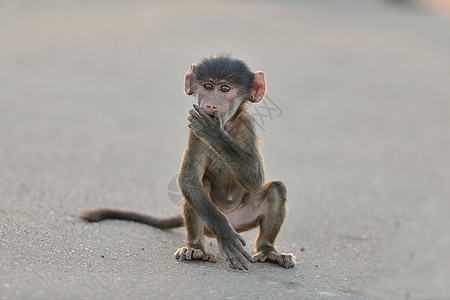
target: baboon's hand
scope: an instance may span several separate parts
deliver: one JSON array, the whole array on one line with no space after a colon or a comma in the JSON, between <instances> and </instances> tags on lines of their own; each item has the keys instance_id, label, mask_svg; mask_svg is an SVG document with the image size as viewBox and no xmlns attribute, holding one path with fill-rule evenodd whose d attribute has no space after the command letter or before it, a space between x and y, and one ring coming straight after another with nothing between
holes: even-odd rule
<instances>
[{"instance_id":1,"label":"baboon's hand","mask_svg":"<svg viewBox=\"0 0 450 300\"><path fill-rule=\"evenodd\" d=\"M221 118L220 114L217 110L214 115L214 118L206 113L203 109L198 106L194 104L193 106L194 108L190 110L187 118L188 122L188 127L201 139L207 142L209 142L218 137L221 132L224 132Z\"/></svg>"},{"instance_id":2,"label":"baboon's hand","mask_svg":"<svg viewBox=\"0 0 450 300\"><path fill-rule=\"evenodd\" d=\"M231 268L242 270L248 270L248 267L246 261L247 260L253 263L255 261L244 248L246 244L242 236L233 230L231 233L226 236L217 236L218 241L220 249L225 259Z\"/></svg>"}]
</instances>

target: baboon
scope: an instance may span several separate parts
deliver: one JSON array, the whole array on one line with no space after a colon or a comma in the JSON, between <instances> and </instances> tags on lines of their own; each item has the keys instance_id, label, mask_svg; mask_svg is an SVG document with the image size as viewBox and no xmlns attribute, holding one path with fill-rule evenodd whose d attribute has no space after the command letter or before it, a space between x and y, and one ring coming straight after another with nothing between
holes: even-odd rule
<instances>
[{"instance_id":1,"label":"baboon","mask_svg":"<svg viewBox=\"0 0 450 300\"><path fill-rule=\"evenodd\" d=\"M265 183L264 167L258 139L255 132L255 120L246 109L247 103L258 103L263 100L266 89L264 72L251 72L245 62L228 55L217 55L205 58L197 64L192 64L185 77L185 94L195 96L196 102L187 117L187 125L190 129L187 146L184 152L178 179L178 183L182 196L182 215L168 218L160 218L133 212L103 208L84 210L79 217L88 221L98 221L109 218L131 220L151 225L160 228L186 227L186 245L175 252L175 258L184 261L199 260L217 262L216 257L205 250L205 236L216 238L221 252L231 268L248 270L247 262L271 262L287 268L295 267L294 255L281 253L275 247L275 240L286 216L286 188L282 181L270 181ZM256 254L252 257L243 247L246 243L239 233L259 226L259 233L255 242Z\"/></svg>"}]
</instances>

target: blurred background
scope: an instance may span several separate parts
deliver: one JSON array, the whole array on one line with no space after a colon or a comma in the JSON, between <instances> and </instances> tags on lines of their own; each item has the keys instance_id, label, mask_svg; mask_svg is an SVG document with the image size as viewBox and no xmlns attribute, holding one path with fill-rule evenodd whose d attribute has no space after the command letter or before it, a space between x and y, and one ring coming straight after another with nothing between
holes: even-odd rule
<instances>
[{"instance_id":1,"label":"blurred background","mask_svg":"<svg viewBox=\"0 0 450 300\"><path fill-rule=\"evenodd\" d=\"M288 298L309 299L448 299L450 295L450 202L450 105L450 2L445 0L408 0L190 1L0 1L0 253L0 299L97 298L131 298L284 299ZM87 225L76 217L83 208L102 206L125 208L167 216L179 213L172 179L177 174L188 133L185 119L194 99L183 94L183 79L191 63L218 52L228 52L246 61L252 70L265 71L269 95L263 103L248 107L257 120L269 179L281 178L288 186L289 214L278 240L279 250L296 254L299 265L291 271L268 265L252 265L248 273L233 272L221 258L217 264L179 263L171 255L184 241L184 230L163 231L132 223L112 221ZM257 230L244 234L250 252ZM208 239L211 251L219 256L216 240Z\"/></svg>"}]
</instances>

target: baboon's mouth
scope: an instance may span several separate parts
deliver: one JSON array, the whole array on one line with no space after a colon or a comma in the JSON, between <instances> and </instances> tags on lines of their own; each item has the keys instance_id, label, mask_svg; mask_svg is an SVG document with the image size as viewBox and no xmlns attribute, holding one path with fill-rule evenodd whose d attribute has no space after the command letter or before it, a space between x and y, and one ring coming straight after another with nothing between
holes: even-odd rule
<instances>
[{"instance_id":1,"label":"baboon's mouth","mask_svg":"<svg viewBox=\"0 0 450 300\"><path fill-rule=\"evenodd\" d=\"M208 114L211 118L215 118L215 115L213 114Z\"/></svg>"}]
</instances>

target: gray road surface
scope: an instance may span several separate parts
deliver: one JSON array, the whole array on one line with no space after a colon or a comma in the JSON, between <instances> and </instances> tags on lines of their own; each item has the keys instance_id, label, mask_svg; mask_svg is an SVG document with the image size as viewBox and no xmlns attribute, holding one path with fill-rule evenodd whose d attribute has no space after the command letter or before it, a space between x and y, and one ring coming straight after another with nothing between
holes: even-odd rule
<instances>
[{"instance_id":1,"label":"gray road surface","mask_svg":"<svg viewBox=\"0 0 450 300\"><path fill-rule=\"evenodd\" d=\"M160 1L0 1L0 299L420 299L450 299L450 98L450 21L422 9L373 1L198 1ZM296 254L298 265L289 271L269 264L252 264L248 273L231 270L221 257L217 264L175 262L171 254L184 243L184 229L165 231L119 220L87 225L76 217L81 209L98 206L126 208L166 216L176 214L180 208L168 198L169 183L177 172L188 131L185 118L194 100L183 95L183 77L191 62L219 51L228 51L246 60L252 69L266 71L270 101L250 108L259 122L268 179L282 178L288 186L289 214L278 240L280 250ZM257 230L243 234L251 253ZM208 239L210 251L219 255L216 241Z\"/></svg>"}]
</instances>

